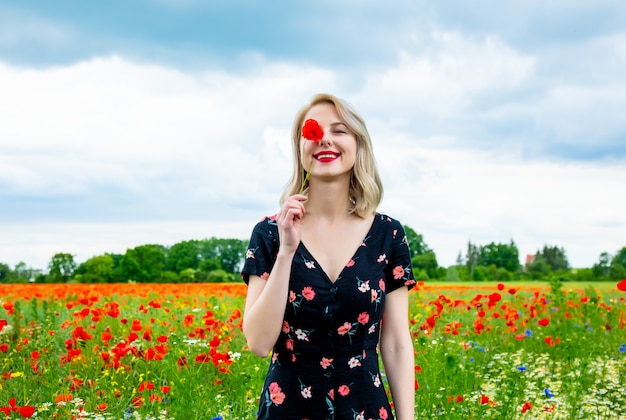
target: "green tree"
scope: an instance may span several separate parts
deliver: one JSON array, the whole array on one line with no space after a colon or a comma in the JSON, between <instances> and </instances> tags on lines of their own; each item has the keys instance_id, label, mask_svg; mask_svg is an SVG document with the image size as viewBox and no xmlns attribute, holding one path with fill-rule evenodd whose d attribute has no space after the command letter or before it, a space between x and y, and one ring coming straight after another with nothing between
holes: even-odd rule
<instances>
[{"instance_id":1,"label":"green tree","mask_svg":"<svg viewBox=\"0 0 626 420\"><path fill-rule=\"evenodd\" d=\"M182 270L179 275L179 281L183 283L191 283L196 282L196 276L197 270L196 270L192 268L188 268L183 270Z\"/></svg>"},{"instance_id":2,"label":"green tree","mask_svg":"<svg viewBox=\"0 0 626 420\"><path fill-rule=\"evenodd\" d=\"M536 254L533 262L528 265L527 268L528 271L531 275L533 279L539 279L550 274L552 270L545 257L541 254Z\"/></svg>"},{"instance_id":3,"label":"green tree","mask_svg":"<svg viewBox=\"0 0 626 420\"><path fill-rule=\"evenodd\" d=\"M48 266L49 271L48 276L48 282L53 283L67 283L72 277L77 266L75 262L72 254L66 253L56 253L52 258Z\"/></svg>"},{"instance_id":4,"label":"green tree","mask_svg":"<svg viewBox=\"0 0 626 420\"><path fill-rule=\"evenodd\" d=\"M0 263L0 283L6 283L10 282L11 278L12 272L8 264Z\"/></svg>"},{"instance_id":5,"label":"green tree","mask_svg":"<svg viewBox=\"0 0 626 420\"><path fill-rule=\"evenodd\" d=\"M611 255L607 252L602 252L599 257L598 262L593 265L592 268L593 273L596 278L609 277L610 272L611 260L612 260Z\"/></svg>"},{"instance_id":6,"label":"green tree","mask_svg":"<svg viewBox=\"0 0 626 420\"><path fill-rule=\"evenodd\" d=\"M149 244L135 247L127 250L120 260L121 281L156 282L160 281L165 265L165 257L164 246Z\"/></svg>"},{"instance_id":7,"label":"green tree","mask_svg":"<svg viewBox=\"0 0 626 420\"><path fill-rule=\"evenodd\" d=\"M609 277L614 280L622 279L626 277L626 247L622 247L617 253L611 260L609 271Z\"/></svg>"},{"instance_id":8,"label":"green tree","mask_svg":"<svg viewBox=\"0 0 626 420\"><path fill-rule=\"evenodd\" d=\"M38 282L42 282L47 277L43 275L41 270L32 268L27 266L25 262L19 262L15 266L11 276L11 281L19 283L25 283L37 280Z\"/></svg>"},{"instance_id":9,"label":"green tree","mask_svg":"<svg viewBox=\"0 0 626 420\"><path fill-rule=\"evenodd\" d=\"M209 273L207 281L210 282L214 283L233 282L236 280L235 274L234 273L230 273L220 269L221 270L215 270Z\"/></svg>"},{"instance_id":10,"label":"green tree","mask_svg":"<svg viewBox=\"0 0 626 420\"><path fill-rule=\"evenodd\" d=\"M513 240L511 240L510 244L495 243L493 242L485 246L480 247L479 251L478 264L485 267L492 265L498 268L503 268L510 272L514 272L518 271L520 267L519 256L519 251Z\"/></svg>"},{"instance_id":11,"label":"green tree","mask_svg":"<svg viewBox=\"0 0 626 420\"><path fill-rule=\"evenodd\" d=\"M425 242L422 235L417 233L417 232L408 226L404 225L403 227L405 231L406 236L410 251L411 258L415 257L415 256L424 254L432 251Z\"/></svg>"},{"instance_id":12,"label":"green tree","mask_svg":"<svg viewBox=\"0 0 626 420\"><path fill-rule=\"evenodd\" d=\"M111 255L107 254L104 255L96 256L89 259L81 265L85 268L81 269L82 280L87 283L112 283L116 281L114 265L114 261Z\"/></svg>"},{"instance_id":13,"label":"green tree","mask_svg":"<svg viewBox=\"0 0 626 420\"><path fill-rule=\"evenodd\" d=\"M565 250L556 246L552 246L544 245L543 250L541 251L537 251L537 256L542 255L546 261L553 271L565 270L569 270L569 263L566 256Z\"/></svg>"},{"instance_id":14,"label":"green tree","mask_svg":"<svg viewBox=\"0 0 626 420\"><path fill-rule=\"evenodd\" d=\"M213 238L202 240L200 245L202 260L213 259L219 260L223 270L229 273L237 273L241 270L244 261L248 243L249 242L237 239L226 239L211 237Z\"/></svg>"},{"instance_id":15,"label":"green tree","mask_svg":"<svg viewBox=\"0 0 626 420\"><path fill-rule=\"evenodd\" d=\"M410 252L413 269L418 276L423 272L430 279L442 277L440 276L444 275L440 272L435 252L427 245L422 235L418 233L410 227L404 224L403 228L404 228Z\"/></svg>"},{"instance_id":16,"label":"green tree","mask_svg":"<svg viewBox=\"0 0 626 420\"><path fill-rule=\"evenodd\" d=\"M422 270L426 273L429 279L439 278L438 264L435 253L432 251L430 251L422 254L416 255L411 259L411 263L414 271L418 272Z\"/></svg>"},{"instance_id":17,"label":"green tree","mask_svg":"<svg viewBox=\"0 0 626 420\"><path fill-rule=\"evenodd\" d=\"M474 271L479 262L480 254L480 247L474 244L470 241L467 246L466 260L466 264L468 271L469 277L472 278L474 277Z\"/></svg>"},{"instance_id":18,"label":"green tree","mask_svg":"<svg viewBox=\"0 0 626 420\"><path fill-rule=\"evenodd\" d=\"M186 269L197 269L202 259L200 241L196 240L189 240L174 244L167 252L166 261L166 270L170 270L179 273Z\"/></svg>"}]
</instances>

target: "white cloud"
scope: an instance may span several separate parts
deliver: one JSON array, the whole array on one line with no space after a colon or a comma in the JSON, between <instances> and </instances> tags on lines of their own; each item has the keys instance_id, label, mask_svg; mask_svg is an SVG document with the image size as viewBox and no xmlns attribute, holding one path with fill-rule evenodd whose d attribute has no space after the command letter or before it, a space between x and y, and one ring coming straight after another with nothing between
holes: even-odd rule
<instances>
[{"instance_id":1,"label":"white cloud","mask_svg":"<svg viewBox=\"0 0 626 420\"><path fill-rule=\"evenodd\" d=\"M482 39L474 39L452 32L432 32L430 39L415 42L413 50L400 52L399 63L379 74L370 75L365 90L368 96L384 98L406 108L399 107L400 115L406 117L418 113L437 118L451 117L468 110L477 96L495 91L505 93L515 89L532 76L535 63L534 58L517 52L496 36L489 36Z\"/></svg>"},{"instance_id":2,"label":"white cloud","mask_svg":"<svg viewBox=\"0 0 626 420\"><path fill-rule=\"evenodd\" d=\"M527 253L533 253L547 244L564 247L571 263L578 267L590 267L603 251L614 253L626 244L626 216L622 210L626 204L626 198L619 194L623 184L625 162L603 163L562 163L546 161L525 161L514 155L502 155L467 149L416 148L409 152L405 146L386 152L387 172L413 170L419 174L414 182L392 183L388 189L384 206L395 212L403 222L424 235L425 240L436 252L442 265L454 264L459 251L465 253L468 240L476 244L515 241L522 257ZM393 166L389 163L392 156L396 156Z\"/></svg>"},{"instance_id":3,"label":"white cloud","mask_svg":"<svg viewBox=\"0 0 626 420\"><path fill-rule=\"evenodd\" d=\"M276 209L277 199L291 171L290 126L297 109L315 92L328 91L344 95L366 116L386 188L383 210L423 234L443 265L451 265L469 240L477 244L515 240L523 256L547 244L563 246L575 266L591 266L601 251L616 252L626 235L623 197L610 191L621 191L625 162L561 163L544 159L524 160L498 129L534 118L541 130L559 132L567 141L604 123L610 133L620 129L620 119L611 111L592 112L609 104L620 108L624 94L621 85L552 84L536 95L537 79L538 57L514 49L496 36L473 39L457 33L434 32L431 46L402 51L398 62L374 73L359 74L367 82L348 91L340 81L351 75L320 67L309 67L250 56L248 71L235 73L213 68L193 72L139 63L120 57L98 58L63 67L36 70L0 65L0 115L4 115L0 131L0 199L7 201L24 197L73 198L64 211L77 204L77 214L42 214L31 208L35 221L5 213L0 242L0 261L14 264L20 261L42 268L55 252L71 252L80 260L106 252L118 252L143 243L172 244L181 240L210 236L247 238L253 222ZM86 202L110 189L122 194L133 214L143 214L158 206L159 217L150 217L151 222L114 221L90 216ZM510 136L533 140L534 128ZM483 98L493 96L490 107L481 108ZM79 215L84 222L61 222ZM94 202L100 206L107 201L107 195Z\"/></svg>"},{"instance_id":4,"label":"white cloud","mask_svg":"<svg viewBox=\"0 0 626 420\"><path fill-rule=\"evenodd\" d=\"M197 74L187 74L161 67L133 63L118 57L91 60L66 67L43 70L26 70L0 65L0 109L4 122L0 130L0 182L14 194L79 193L89 189L93 183L109 183L131 190L146 188L145 183L164 175L175 173L182 167L196 174L198 181L220 176L225 190L235 179L223 176L241 163L251 170L263 171L266 166L265 160L257 160L259 153L264 153L263 134L279 122L288 128L296 109L310 96L310 86L334 87L331 73L325 70L303 69L283 64L269 64L250 75L233 75L213 70Z\"/></svg>"}]
</instances>

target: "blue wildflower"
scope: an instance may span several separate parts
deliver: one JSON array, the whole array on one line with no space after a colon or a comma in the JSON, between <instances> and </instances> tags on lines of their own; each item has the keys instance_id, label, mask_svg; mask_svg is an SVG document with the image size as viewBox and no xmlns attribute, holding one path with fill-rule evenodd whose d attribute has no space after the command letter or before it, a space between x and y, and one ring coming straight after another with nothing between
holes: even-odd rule
<instances>
[{"instance_id":1,"label":"blue wildflower","mask_svg":"<svg viewBox=\"0 0 626 420\"><path fill-rule=\"evenodd\" d=\"M545 396L549 398L554 397L554 394L549 388L545 388L544 391Z\"/></svg>"},{"instance_id":2,"label":"blue wildflower","mask_svg":"<svg viewBox=\"0 0 626 420\"><path fill-rule=\"evenodd\" d=\"M622 353L626 353L626 344L621 344L619 348L619 352Z\"/></svg>"},{"instance_id":3,"label":"blue wildflower","mask_svg":"<svg viewBox=\"0 0 626 420\"><path fill-rule=\"evenodd\" d=\"M532 337L533 336L533 332L529 329L526 329L525 331L525 335L528 337Z\"/></svg>"},{"instance_id":4,"label":"blue wildflower","mask_svg":"<svg viewBox=\"0 0 626 420\"><path fill-rule=\"evenodd\" d=\"M210 420L223 420L223 419L222 415L218 415L220 416L214 417Z\"/></svg>"},{"instance_id":5,"label":"blue wildflower","mask_svg":"<svg viewBox=\"0 0 626 420\"><path fill-rule=\"evenodd\" d=\"M475 362L475 359L474 358L470 358L469 360L471 363Z\"/></svg>"},{"instance_id":6,"label":"blue wildflower","mask_svg":"<svg viewBox=\"0 0 626 420\"><path fill-rule=\"evenodd\" d=\"M518 369L518 371L523 372L527 370L526 366L520 366L516 369Z\"/></svg>"}]
</instances>

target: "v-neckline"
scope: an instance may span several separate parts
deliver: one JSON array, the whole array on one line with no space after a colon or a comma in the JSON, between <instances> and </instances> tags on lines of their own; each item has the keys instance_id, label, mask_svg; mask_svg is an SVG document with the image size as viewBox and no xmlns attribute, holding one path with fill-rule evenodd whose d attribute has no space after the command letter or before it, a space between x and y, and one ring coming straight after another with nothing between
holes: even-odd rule
<instances>
[{"instance_id":1,"label":"v-neckline","mask_svg":"<svg viewBox=\"0 0 626 420\"><path fill-rule=\"evenodd\" d=\"M306 246L302 240L300 240L299 246L307 253L311 260L317 264L317 269L322 273L324 278L331 284L334 285L341 279L344 272L348 267L348 263L354 259L360 251L364 244L366 240L370 237L379 218L379 214L375 212L374 217L368 230L364 237L356 249L352 254L351 258L347 261L346 261L335 280L332 280L325 270L316 258L312 253Z\"/></svg>"}]
</instances>

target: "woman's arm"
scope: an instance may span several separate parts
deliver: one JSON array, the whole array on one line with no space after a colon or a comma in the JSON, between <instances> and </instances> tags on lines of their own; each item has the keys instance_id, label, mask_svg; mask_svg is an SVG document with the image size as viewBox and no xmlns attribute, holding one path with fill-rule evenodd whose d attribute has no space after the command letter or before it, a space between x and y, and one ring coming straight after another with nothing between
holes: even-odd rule
<instances>
[{"instance_id":1,"label":"woman's arm","mask_svg":"<svg viewBox=\"0 0 626 420\"><path fill-rule=\"evenodd\" d=\"M288 296L288 288L291 265L291 258L278 256L269 279L266 280L257 276L250 276L246 300L243 323L243 329L249 349L257 356L266 357L274 345L280 333Z\"/></svg>"},{"instance_id":2,"label":"woman's arm","mask_svg":"<svg viewBox=\"0 0 626 420\"><path fill-rule=\"evenodd\" d=\"M388 380L396 414L398 420L413 420L415 408L415 383L414 360L414 350L409 328L408 313L408 287L402 287L388 294L386 298L381 334L381 355Z\"/></svg>"},{"instance_id":3,"label":"woman's arm","mask_svg":"<svg viewBox=\"0 0 626 420\"><path fill-rule=\"evenodd\" d=\"M248 346L253 353L261 357L266 357L276 342L281 330L289 292L289 281L293 257L300 242L300 224L305 211L303 202L307 197L299 194L288 198L277 214L276 220L279 232L280 244L277 256L268 279L265 280L258 276L250 276L248 283L248 289L244 313L243 330Z\"/></svg>"}]
</instances>

